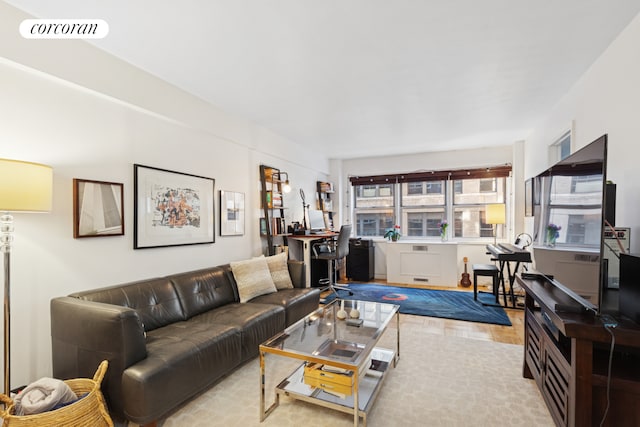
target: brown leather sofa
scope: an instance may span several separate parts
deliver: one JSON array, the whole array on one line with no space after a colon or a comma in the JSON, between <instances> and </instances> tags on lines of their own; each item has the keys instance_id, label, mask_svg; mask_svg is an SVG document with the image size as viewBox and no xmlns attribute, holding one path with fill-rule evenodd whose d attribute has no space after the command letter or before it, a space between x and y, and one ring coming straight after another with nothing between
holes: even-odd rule
<instances>
[{"instance_id":1,"label":"brown leather sofa","mask_svg":"<svg viewBox=\"0 0 640 427\"><path fill-rule=\"evenodd\" d=\"M259 296L246 303L240 303L237 285L229 264L221 266L71 294L51 300L51 319L53 376L60 379L91 377L102 360L109 360L109 368L102 387L110 411L115 419L126 420L142 425L161 419L182 403L212 386L218 380L258 354L260 344L318 307L320 295L318 288L304 288L304 265L297 261L289 261L288 266L294 288Z\"/></svg>"}]
</instances>

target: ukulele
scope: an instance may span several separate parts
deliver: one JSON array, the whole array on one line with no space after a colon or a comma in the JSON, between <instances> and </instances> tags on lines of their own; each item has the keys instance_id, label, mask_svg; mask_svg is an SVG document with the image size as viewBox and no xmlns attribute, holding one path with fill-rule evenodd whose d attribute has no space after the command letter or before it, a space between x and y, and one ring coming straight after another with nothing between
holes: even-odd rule
<instances>
[{"instance_id":1,"label":"ukulele","mask_svg":"<svg viewBox=\"0 0 640 427\"><path fill-rule=\"evenodd\" d=\"M464 273L462 273L462 276L460 284L464 287L470 287L471 285L470 276L468 272L467 271L467 266L468 258L464 256L463 260L464 264Z\"/></svg>"}]
</instances>

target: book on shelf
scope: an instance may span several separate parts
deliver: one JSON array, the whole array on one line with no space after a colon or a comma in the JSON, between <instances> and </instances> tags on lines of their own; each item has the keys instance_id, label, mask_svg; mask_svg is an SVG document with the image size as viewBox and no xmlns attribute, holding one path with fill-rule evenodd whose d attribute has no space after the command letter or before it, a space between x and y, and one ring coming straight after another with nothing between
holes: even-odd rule
<instances>
[{"instance_id":1,"label":"book on shelf","mask_svg":"<svg viewBox=\"0 0 640 427\"><path fill-rule=\"evenodd\" d=\"M276 217L271 219L271 233L275 235L276 234L284 234L285 231L284 218Z\"/></svg>"},{"instance_id":2,"label":"book on shelf","mask_svg":"<svg viewBox=\"0 0 640 427\"><path fill-rule=\"evenodd\" d=\"M386 371L389 365L389 363L385 361L375 359L371 359L371 363L369 369L370 370L382 372Z\"/></svg>"},{"instance_id":3,"label":"book on shelf","mask_svg":"<svg viewBox=\"0 0 640 427\"><path fill-rule=\"evenodd\" d=\"M266 200L268 208L278 208L283 206L282 195L279 193L271 191L267 191L266 194Z\"/></svg>"}]
</instances>

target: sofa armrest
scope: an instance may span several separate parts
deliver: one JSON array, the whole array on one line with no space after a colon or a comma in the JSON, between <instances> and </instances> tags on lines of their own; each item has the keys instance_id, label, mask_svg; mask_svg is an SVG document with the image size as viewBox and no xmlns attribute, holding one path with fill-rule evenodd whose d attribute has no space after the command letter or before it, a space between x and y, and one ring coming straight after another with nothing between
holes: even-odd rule
<instances>
[{"instance_id":1,"label":"sofa armrest","mask_svg":"<svg viewBox=\"0 0 640 427\"><path fill-rule=\"evenodd\" d=\"M305 266L303 261L292 260L288 260L288 266L289 272L294 288L306 288L306 283Z\"/></svg>"},{"instance_id":2,"label":"sofa armrest","mask_svg":"<svg viewBox=\"0 0 640 427\"><path fill-rule=\"evenodd\" d=\"M71 297L61 297L50 300L53 376L61 379L76 378L91 378L102 360L109 360L109 367L103 382L103 390L111 409L118 413L122 412L121 384L122 372L128 367L147 357L144 327L137 312L131 308L115 305L83 300Z\"/></svg>"}]
</instances>

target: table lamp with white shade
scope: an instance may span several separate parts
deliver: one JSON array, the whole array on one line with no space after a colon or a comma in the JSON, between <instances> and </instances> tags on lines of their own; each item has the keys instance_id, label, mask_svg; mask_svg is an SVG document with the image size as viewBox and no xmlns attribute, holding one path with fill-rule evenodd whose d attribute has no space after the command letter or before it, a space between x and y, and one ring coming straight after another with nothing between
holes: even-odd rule
<instances>
[{"instance_id":1,"label":"table lamp with white shade","mask_svg":"<svg viewBox=\"0 0 640 427\"><path fill-rule=\"evenodd\" d=\"M52 205L52 191L53 175L51 167L40 164L15 160L0 159L0 250L4 255L4 394L10 397L10 255L14 229L12 212L50 212Z\"/></svg>"},{"instance_id":2,"label":"table lamp with white shade","mask_svg":"<svg viewBox=\"0 0 640 427\"><path fill-rule=\"evenodd\" d=\"M496 225L506 223L506 218L505 205L503 202L498 204L490 204L486 205L485 212L485 219L487 224L491 224L493 226L494 244L495 245L497 241L497 229Z\"/></svg>"}]
</instances>

